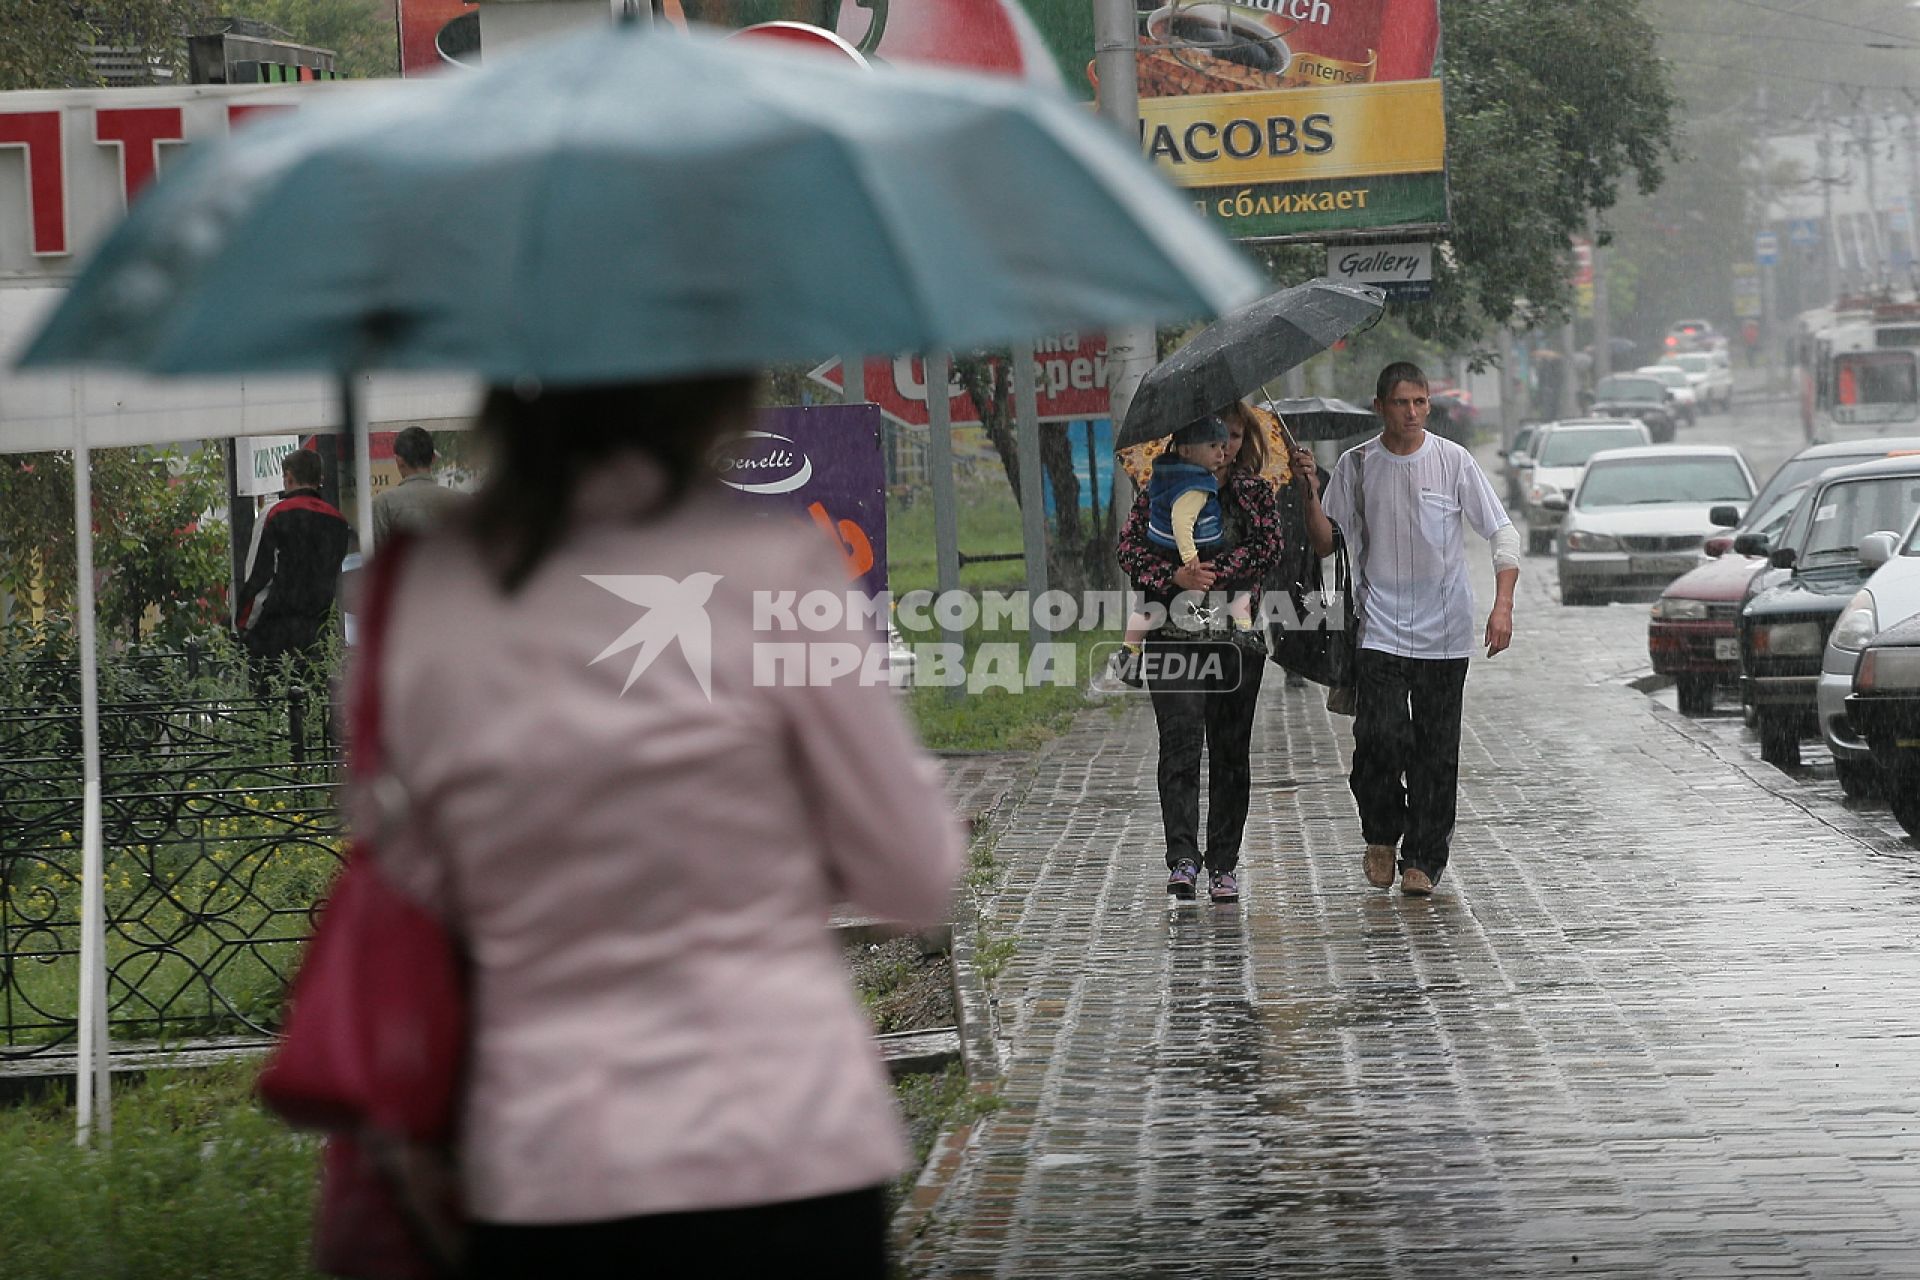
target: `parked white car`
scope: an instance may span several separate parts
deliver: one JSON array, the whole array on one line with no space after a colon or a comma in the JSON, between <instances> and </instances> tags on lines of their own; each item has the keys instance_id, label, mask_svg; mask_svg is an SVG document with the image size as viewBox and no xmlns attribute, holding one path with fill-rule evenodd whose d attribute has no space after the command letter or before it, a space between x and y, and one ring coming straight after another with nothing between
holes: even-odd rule
<instances>
[{"instance_id":1,"label":"parked white car","mask_svg":"<svg viewBox=\"0 0 1920 1280\"><path fill-rule=\"evenodd\" d=\"M1527 532L1529 551L1536 554L1547 551L1565 514L1564 500L1576 489L1589 459L1598 451L1652 444L1647 427L1639 421L1599 418L1547 423L1537 429L1530 446L1530 466L1521 488L1522 522ZM1543 505L1550 497L1563 500L1556 509Z\"/></svg>"},{"instance_id":2,"label":"parked white car","mask_svg":"<svg viewBox=\"0 0 1920 1280\"><path fill-rule=\"evenodd\" d=\"M1843 609L1828 638L1816 691L1818 717L1822 734L1834 758L1839 779L1848 795L1864 795L1874 786L1875 770L1867 743L1848 719L1845 700L1851 690L1861 651L1874 635L1920 614L1920 519L1917 515L1899 536L1880 531L1861 539L1857 552L1861 564L1873 572Z\"/></svg>"},{"instance_id":3,"label":"parked white car","mask_svg":"<svg viewBox=\"0 0 1920 1280\"><path fill-rule=\"evenodd\" d=\"M1606 592L1662 587L1704 561L1703 541L1716 530L1709 516L1715 506L1731 505L1743 512L1756 493L1751 473L1739 451L1729 446L1667 445L1603 451L1593 456L1571 500L1557 500L1569 508L1558 539L1557 564L1563 604L1593 604Z\"/></svg>"},{"instance_id":4,"label":"parked white car","mask_svg":"<svg viewBox=\"0 0 1920 1280\"><path fill-rule=\"evenodd\" d=\"M1730 411L1733 393L1733 382L1730 364L1723 351L1704 351L1666 356L1660 363L1682 369L1694 389L1700 412Z\"/></svg>"}]
</instances>

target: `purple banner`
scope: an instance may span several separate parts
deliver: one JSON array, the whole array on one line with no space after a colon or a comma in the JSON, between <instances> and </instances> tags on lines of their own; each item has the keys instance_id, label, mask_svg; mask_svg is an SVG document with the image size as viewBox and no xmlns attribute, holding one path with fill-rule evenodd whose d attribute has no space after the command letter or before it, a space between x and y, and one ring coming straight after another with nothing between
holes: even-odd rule
<instances>
[{"instance_id":1,"label":"purple banner","mask_svg":"<svg viewBox=\"0 0 1920 1280\"><path fill-rule=\"evenodd\" d=\"M766 510L791 512L811 521L841 549L850 581L874 596L887 590L885 471L881 444L882 416L876 404L769 408L759 411L754 429L722 450L716 460L722 481Z\"/></svg>"}]
</instances>

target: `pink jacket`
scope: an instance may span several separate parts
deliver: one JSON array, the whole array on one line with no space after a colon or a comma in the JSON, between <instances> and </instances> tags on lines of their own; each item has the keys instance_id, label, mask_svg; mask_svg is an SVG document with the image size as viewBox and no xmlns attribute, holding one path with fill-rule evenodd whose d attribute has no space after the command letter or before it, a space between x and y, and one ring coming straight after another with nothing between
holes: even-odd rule
<instances>
[{"instance_id":1,"label":"pink jacket","mask_svg":"<svg viewBox=\"0 0 1920 1280\"><path fill-rule=\"evenodd\" d=\"M636 520L660 491L657 472L634 460L595 474L583 488L569 536L516 595L502 596L467 540L447 535L416 546L402 572L382 682L390 762L412 801L403 833L385 841L383 859L401 884L451 917L475 960L476 1041L460 1146L468 1213L487 1222L548 1223L773 1202L863 1188L898 1173L906 1155L887 1080L839 952L823 926L836 900L915 925L942 919L964 852L935 764L915 744L891 690L845 678L829 687L755 686L755 640L872 643L866 630L755 636L755 593L847 589L841 563L815 530L745 515L719 488L700 490L663 518ZM700 683L703 611L710 640L710 698ZM700 573L718 575L702 608Z\"/></svg>"}]
</instances>

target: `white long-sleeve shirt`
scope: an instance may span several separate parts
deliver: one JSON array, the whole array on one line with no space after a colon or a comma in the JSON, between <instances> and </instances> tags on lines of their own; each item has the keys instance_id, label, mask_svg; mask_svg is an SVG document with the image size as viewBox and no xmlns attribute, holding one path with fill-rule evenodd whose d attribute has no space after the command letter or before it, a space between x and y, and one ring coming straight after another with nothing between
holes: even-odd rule
<instances>
[{"instance_id":1,"label":"white long-sleeve shirt","mask_svg":"<svg viewBox=\"0 0 1920 1280\"><path fill-rule=\"evenodd\" d=\"M1476 652L1476 604L1465 564L1464 526L1494 542L1496 569L1518 564L1515 541L1499 535L1512 524L1489 480L1466 449L1429 431L1420 447L1405 457L1390 452L1379 437L1347 452L1336 465L1324 498L1325 513L1340 527L1348 543L1360 605L1361 647L1404 657L1428 659L1466 658Z\"/></svg>"}]
</instances>

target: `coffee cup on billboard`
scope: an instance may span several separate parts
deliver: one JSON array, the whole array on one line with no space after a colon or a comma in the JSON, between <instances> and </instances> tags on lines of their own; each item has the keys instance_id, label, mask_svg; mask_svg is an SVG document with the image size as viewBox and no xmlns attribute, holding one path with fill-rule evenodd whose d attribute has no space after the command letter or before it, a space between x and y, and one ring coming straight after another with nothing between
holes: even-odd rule
<instances>
[{"instance_id":1,"label":"coffee cup on billboard","mask_svg":"<svg viewBox=\"0 0 1920 1280\"><path fill-rule=\"evenodd\" d=\"M1146 31L1149 42L1168 48L1195 50L1274 76L1284 75L1292 59L1292 51L1281 35L1263 22L1258 14L1242 12L1225 3L1175 3L1162 6L1146 16Z\"/></svg>"}]
</instances>

